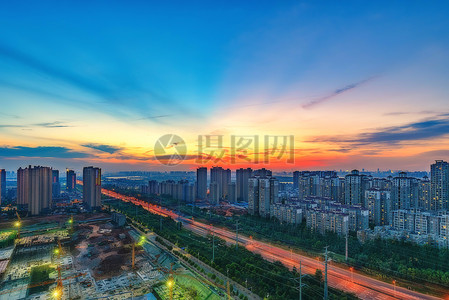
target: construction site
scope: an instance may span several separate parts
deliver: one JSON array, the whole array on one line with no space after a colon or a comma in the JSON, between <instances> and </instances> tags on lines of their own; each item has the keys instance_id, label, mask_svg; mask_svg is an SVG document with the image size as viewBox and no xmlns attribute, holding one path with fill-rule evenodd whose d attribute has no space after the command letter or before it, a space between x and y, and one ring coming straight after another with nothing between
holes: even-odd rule
<instances>
[{"instance_id":1,"label":"construction site","mask_svg":"<svg viewBox=\"0 0 449 300\"><path fill-rule=\"evenodd\" d=\"M17 214L18 220L12 224L0 223L0 300L21 299L148 299L222 299L223 291L213 285L180 261L170 252L158 246L153 233L145 234L126 224L119 226L111 220L111 214L64 215L48 218L33 218L23 222Z\"/></svg>"}]
</instances>

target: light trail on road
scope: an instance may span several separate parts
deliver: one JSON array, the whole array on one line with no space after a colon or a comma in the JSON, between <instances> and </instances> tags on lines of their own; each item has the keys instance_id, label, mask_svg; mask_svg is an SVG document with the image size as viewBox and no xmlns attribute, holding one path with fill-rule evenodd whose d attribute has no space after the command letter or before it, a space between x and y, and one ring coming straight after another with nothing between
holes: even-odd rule
<instances>
[{"instance_id":1,"label":"light trail on road","mask_svg":"<svg viewBox=\"0 0 449 300\"><path fill-rule=\"evenodd\" d=\"M435 300L440 298L410 290L405 288L378 280L355 272L352 275L350 270L335 266L328 265L328 286L351 293L362 299L377 299L381 300L398 299L416 299ZM239 234L238 242L251 252L259 254L268 261L279 261L291 270L294 266L299 269L299 262L301 262L304 272L310 274L314 274L317 269L325 270L322 262L317 259L291 252L280 247L273 246L267 243L253 239L244 235ZM186 218L175 212L166 208L146 202L131 196L123 195L114 191L108 190L103 188L102 193L112 198L118 199L125 202L130 202L143 208L149 212L183 222L185 228L191 231L204 236L212 232L229 243L236 243L236 237L235 233L229 230L217 227Z\"/></svg>"}]
</instances>

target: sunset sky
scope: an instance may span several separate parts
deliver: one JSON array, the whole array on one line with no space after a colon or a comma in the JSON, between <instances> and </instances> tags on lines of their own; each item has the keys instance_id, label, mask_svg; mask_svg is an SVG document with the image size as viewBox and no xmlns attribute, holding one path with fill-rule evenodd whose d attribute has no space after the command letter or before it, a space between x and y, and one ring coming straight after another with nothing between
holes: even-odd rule
<instances>
[{"instance_id":1,"label":"sunset sky","mask_svg":"<svg viewBox=\"0 0 449 300\"><path fill-rule=\"evenodd\" d=\"M223 158L210 164L227 165L230 161L231 135L259 136L261 149L264 136L295 136L295 163L291 164L273 157L267 167L278 170L329 169L378 169L426 170L435 159L449 160L449 1L202 1L133 1L11 1L1 5L0 17L0 168L12 170L29 164L78 169L88 164L102 167L106 172L120 170L188 170L198 166L198 135L223 135ZM175 134L186 140L187 160L175 167L165 167L155 159L153 149L157 139L166 134ZM231 168L251 165L252 149Z\"/></svg>"}]
</instances>

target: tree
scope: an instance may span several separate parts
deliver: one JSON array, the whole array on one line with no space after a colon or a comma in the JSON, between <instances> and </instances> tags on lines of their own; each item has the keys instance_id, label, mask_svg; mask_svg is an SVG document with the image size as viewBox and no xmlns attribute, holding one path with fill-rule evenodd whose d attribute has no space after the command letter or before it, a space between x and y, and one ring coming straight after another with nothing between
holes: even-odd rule
<instances>
[{"instance_id":1,"label":"tree","mask_svg":"<svg viewBox=\"0 0 449 300\"><path fill-rule=\"evenodd\" d=\"M320 282L324 281L323 280L323 274L321 270L322 269L316 269L315 275L314 275L316 279Z\"/></svg>"}]
</instances>

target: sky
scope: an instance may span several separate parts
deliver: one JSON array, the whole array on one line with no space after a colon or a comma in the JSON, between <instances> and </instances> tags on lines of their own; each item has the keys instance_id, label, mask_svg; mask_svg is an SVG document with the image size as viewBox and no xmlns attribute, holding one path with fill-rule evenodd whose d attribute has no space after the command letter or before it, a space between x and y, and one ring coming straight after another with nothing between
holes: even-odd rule
<instances>
[{"instance_id":1,"label":"sky","mask_svg":"<svg viewBox=\"0 0 449 300\"><path fill-rule=\"evenodd\" d=\"M449 160L449 1L191 1L9 1L0 8L0 144L0 168L12 170L29 165L46 165L61 169L95 165L112 172L122 170L193 170L200 164L239 167L266 167L277 170L358 169L428 170L434 159ZM175 134L181 142L167 145L160 153L154 149L160 137ZM179 151L180 143L186 155L179 165L167 166L167 158ZM223 142L207 144L206 140L217 141L220 135ZM250 137L251 144L246 145L242 137Z\"/></svg>"}]
</instances>

